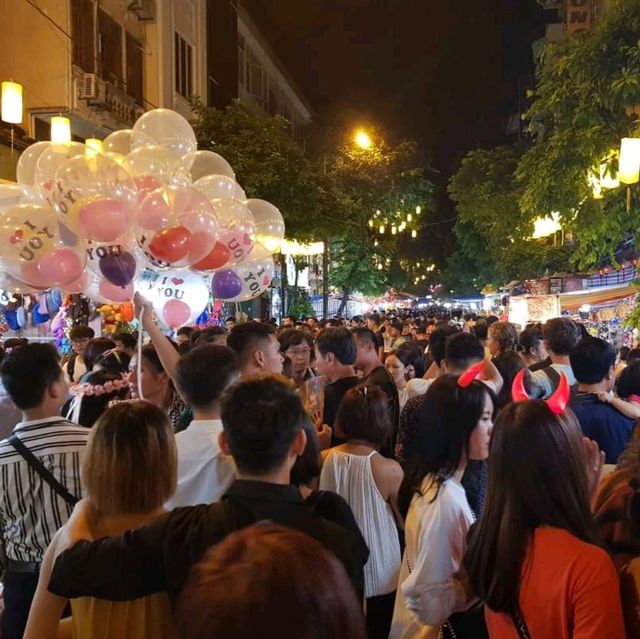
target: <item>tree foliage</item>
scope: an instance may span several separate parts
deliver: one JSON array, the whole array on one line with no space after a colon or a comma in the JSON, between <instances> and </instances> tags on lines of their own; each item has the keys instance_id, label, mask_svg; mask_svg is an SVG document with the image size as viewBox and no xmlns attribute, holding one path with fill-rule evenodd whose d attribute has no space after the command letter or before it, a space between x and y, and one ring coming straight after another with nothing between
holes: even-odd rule
<instances>
[{"instance_id":1,"label":"tree foliage","mask_svg":"<svg viewBox=\"0 0 640 639\"><path fill-rule=\"evenodd\" d=\"M620 145L620 139L630 134L637 126L631 107L640 103L640 0L619 0L588 33L573 36L560 43L549 44L545 47L532 107L528 115L536 141L519 162L517 177L522 189L520 204L523 211L533 216L558 211L561 215L566 229L573 234L575 241L574 263L581 268L591 267L604 257L611 257L623 236L639 227L638 206L634 206L631 214L627 214L624 188L608 192L603 200L594 200L588 177L589 171Z\"/></svg>"}]
</instances>

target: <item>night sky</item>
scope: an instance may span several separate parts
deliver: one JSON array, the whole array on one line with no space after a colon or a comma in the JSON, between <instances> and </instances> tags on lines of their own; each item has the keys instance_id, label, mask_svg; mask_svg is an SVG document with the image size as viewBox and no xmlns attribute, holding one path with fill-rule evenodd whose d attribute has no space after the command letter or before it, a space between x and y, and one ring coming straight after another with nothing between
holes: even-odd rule
<instances>
[{"instance_id":1,"label":"night sky","mask_svg":"<svg viewBox=\"0 0 640 639\"><path fill-rule=\"evenodd\" d=\"M248 4L258 23L315 110L319 120L336 116L360 124L374 123L392 138L418 137L433 160L440 191L437 204L437 218L451 217L452 205L444 195L445 184L464 154L474 148L506 142L505 129L509 115L518 111L518 85L533 74L531 43L543 35L548 17L535 0L249 0Z\"/></svg>"}]
</instances>

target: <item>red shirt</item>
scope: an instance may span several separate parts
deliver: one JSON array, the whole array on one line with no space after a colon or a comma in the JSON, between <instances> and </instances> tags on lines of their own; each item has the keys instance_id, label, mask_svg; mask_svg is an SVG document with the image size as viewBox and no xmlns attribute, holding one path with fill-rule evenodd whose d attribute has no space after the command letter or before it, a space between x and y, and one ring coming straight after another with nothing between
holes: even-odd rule
<instances>
[{"instance_id":1,"label":"red shirt","mask_svg":"<svg viewBox=\"0 0 640 639\"><path fill-rule=\"evenodd\" d=\"M520 592L520 605L523 617L533 639L626 639L620 597L619 578L611 558L603 549L579 540L565 530L547 527L536 529L532 546L525 562ZM518 639L518 633L510 617L502 613L495 613L486 608L486 619L491 639Z\"/></svg>"}]
</instances>

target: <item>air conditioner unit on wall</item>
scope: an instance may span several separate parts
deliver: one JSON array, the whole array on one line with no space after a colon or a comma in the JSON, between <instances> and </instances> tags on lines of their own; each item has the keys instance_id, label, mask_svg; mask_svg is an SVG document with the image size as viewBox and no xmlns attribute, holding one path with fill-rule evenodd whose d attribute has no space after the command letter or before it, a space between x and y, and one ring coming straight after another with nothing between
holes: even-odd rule
<instances>
[{"instance_id":1,"label":"air conditioner unit on wall","mask_svg":"<svg viewBox=\"0 0 640 639\"><path fill-rule=\"evenodd\" d=\"M140 21L151 21L155 20L156 9L155 4L155 0L130 0L128 4L128 9L136 14L136 15Z\"/></svg>"},{"instance_id":2,"label":"air conditioner unit on wall","mask_svg":"<svg viewBox=\"0 0 640 639\"><path fill-rule=\"evenodd\" d=\"M97 102L104 103L105 99L105 88L104 81L95 74L84 73L78 80L78 98L92 102Z\"/></svg>"}]
</instances>

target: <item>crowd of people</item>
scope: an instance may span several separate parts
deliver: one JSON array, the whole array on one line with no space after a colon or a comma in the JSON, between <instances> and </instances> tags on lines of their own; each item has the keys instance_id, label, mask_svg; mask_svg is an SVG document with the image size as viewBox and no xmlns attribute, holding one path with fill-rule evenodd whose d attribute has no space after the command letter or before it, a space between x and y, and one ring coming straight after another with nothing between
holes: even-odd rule
<instances>
[{"instance_id":1,"label":"crowd of people","mask_svg":"<svg viewBox=\"0 0 640 639\"><path fill-rule=\"evenodd\" d=\"M184 327L171 339L163 333L146 301L137 296L146 343L127 333L97 338L89 327L77 326L70 331L71 353L62 360L51 344L5 342L1 366L0 527L3 555L2 638L244 639L262 636L283 639L580 639L640 637L640 436L634 427L640 416L640 349L619 351L564 316L520 329L495 317L469 317L464 323L424 316L377 313L349 320L286 317L284 323L227 320L222 327Z\"/></svg>"}]
</instances>

